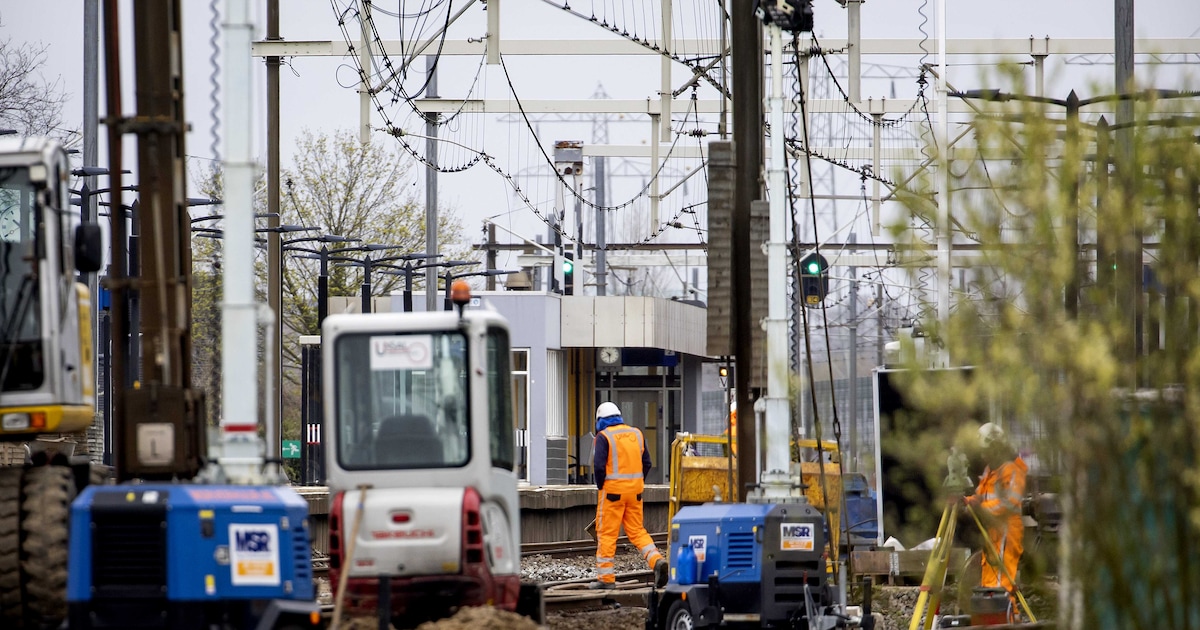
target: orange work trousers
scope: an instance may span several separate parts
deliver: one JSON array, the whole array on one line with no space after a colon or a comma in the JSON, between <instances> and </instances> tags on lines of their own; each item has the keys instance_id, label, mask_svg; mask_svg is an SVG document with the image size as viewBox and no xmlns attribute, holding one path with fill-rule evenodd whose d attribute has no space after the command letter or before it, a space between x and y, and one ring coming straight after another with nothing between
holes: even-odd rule
<instances>
[{"instance_id":1,"label":"orange work trousers","mask_svg":"<svg viewBox=\"0 0 1200 630\"><path fill-rule=\"evenodd\" d=\"M985 552L981 568L981 586L1004 588L1010 595L1010 614L1016 612L1015 586L1008 576L1017 577L1018 566L1023 550L1024 527L1020 516L1010 516L1004 520L1003 524L998 524L988 529L989 538L993 547L999 556L998 561L1003 563L1003 568L990 562Z\"/></svg>"},{"instance_id":2,"label":"orange work trousers","mask_svg":"<svg viewBox=\"0 0 1200 630\"><path fill-rule=\"evenodd\" d=\"M597 509L596 528L598 539L598 546L596 558L597 579L602 582L615 583L615 574L614 561L617 540L623 525L629 541L637 547L652 570L663 557L644 528L642 493L611 494L600 490Z\"/></svg>"}]
</instances>

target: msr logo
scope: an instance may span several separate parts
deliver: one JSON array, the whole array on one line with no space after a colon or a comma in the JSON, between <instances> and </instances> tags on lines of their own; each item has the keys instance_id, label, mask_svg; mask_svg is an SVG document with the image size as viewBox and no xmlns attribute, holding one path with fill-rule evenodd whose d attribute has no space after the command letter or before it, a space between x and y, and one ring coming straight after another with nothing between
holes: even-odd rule
<instances>
[{"instance_id":1,"label":"msr logo","mask_svg":"<svg viewBox=\"0 0 1200 630\"><path fill-rule=\"evenodd\" d=\"M790 537L799 538L807 538L812 537L812 529L811 525L803 524L786 524L782 526L782 536L786 538Z\"/></svg>"},{"instance_id":2,"label":"msr logo","mask_svg":"<svg viewBox=\"0 0 1200 630\"><path fill-rule=\"evenodd\" d=\"M813 551L815 547L814 526L810 523L783 523L781 526L781 532L780 549L783 551Z\"/></svg>"},{"instance_id":3,"label":"msr logo","mask_svg":"<svg viewBox=\"0 0 1200 630\"><path fill-rule=\"evenodd\" d=\"M271 551L271 536L269 532L260 530L248 530L236 532L236 550L249 553L263 553Z\"/></svg>"}]
</instances>

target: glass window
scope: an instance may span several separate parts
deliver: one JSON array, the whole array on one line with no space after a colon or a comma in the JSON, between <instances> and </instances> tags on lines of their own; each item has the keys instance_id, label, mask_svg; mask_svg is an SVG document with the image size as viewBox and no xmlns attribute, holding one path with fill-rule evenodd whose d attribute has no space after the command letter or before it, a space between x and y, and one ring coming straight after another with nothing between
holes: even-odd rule
<instances>
[{"instance_id":1,"label":"glass window","mask_svg":"<svg viewBox=\"0 0 1200 630\"><path fill-rule=\"evenodd\" d=\"M40 387L44 379L44 363L41 337L37 263L41 253L38 244L40 229L35 202L35 192L24 169L0 169L0 349L0 364L3 374L2 389L8 391L34 390Z\"/></svg>"},{"instance_id":2,"label":"glass window","mask_svg":"<svg viewBox=\"0 0 1200 630\"><path fill-rule=\"evenodd\" d=\"M514 373L528 373L528 367L529 353L528 349L517 349L512 352L513 365L512 369Z\"/></svg>"},{"instance_id":3,"label":"glass window","mask_svg":"<svg viewBox=\"0 0 1200 630\"><path fill-rule=\"evenodd\" d=\"M338 397L335 422L339 464L346 469L392 469L457 467L465 465L470 459L469 390L467 378L467 339L459 332L433 332L416 334L351 334L338 337L335 350L335 376Z\"/></svg>"},{"instance_id":4,"label":"glass window","mask_svg":"<svg viewBox=\"0 0 1200 630\"><path fill-rule=\"evenodd\" d=\"M517 452L517 475L519 479L528 480L528 446L529 395L530 379L528 370L529 356L529 349L512 349L513 367L512 375L513 391L513 420L515 424L514 429Z\"/></svg>"},{"instance_id":5,"label":"glass window","mask_svg":"<svg viewBox=\"0 0 1200 630\"><path fill-rule=\"evenodd\" d=\"M511 398L511 373L509 367L510 354L508 332L500 328L489 328L487 338L487 375L489 395L489 431L492 466L512 471L514 469L515 451L513 425L513 402Z\"/></svg>"}]
</instances>

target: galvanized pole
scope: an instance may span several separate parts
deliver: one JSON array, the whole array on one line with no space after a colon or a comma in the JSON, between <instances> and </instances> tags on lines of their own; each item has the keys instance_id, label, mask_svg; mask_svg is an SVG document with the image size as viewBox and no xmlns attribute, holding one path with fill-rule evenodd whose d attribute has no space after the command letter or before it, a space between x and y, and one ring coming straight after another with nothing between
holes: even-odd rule
<instances>
[{"instance_id":1,"label":"galvanized pole","mask_svg":"<svg viewBox=\"0 0 1200 630\"><path fill-rule=\"evenodd\" d=\"M1143 276L1141 215L1132 199L1134 178L1133 141L1134 104L1132 100L1122 100L1117 103L1114 159L1119 185L1128 207L1134 208L1135 215L1130 218L1134 236L1134 246L1119 246L1117 254L1116 299L1123 311L1123 321L1134 330L1132 343L1119 354L1126 357L1124 363L1129 369L1126 385L1136 387L1139 379L1135 366L1136 359L1143 354L1142 326L1143 322L1142 289ZM1116 90L1118 94L1127 94L1135 88L1134 65L1135 42L1134 37L1134 0L1114 0L1114 38ZM1117 238L1112 242L1123 243L1127 241ZM1120 226L1105 226L1109 231Z\"/></svg>"},{"instance_id":2,"label":"galvanized pole","mask_svg":"<svg viewBox=\"0 0 1200 630\"><path fill-rule=\"evenodd\" d=\"M486 269L491 270L496 269L497 261L497 251L495 247L496 242L495 225L488 222L487 229L487 242L488 246L486 250ZM495 276L489 275L486 279L486 289L493 292L496 288L496 281Z\"/></svg>"},{"instance_id":3,"label":"galvanized pole","mask_svg":"<svg viewBox=\"0 0 1200 630\"><path fill-rule=\"evenodd\" d=\"M593 159L596 206L596 235L596 270L597 296L606 296L607 291L606 242L606 217L607 211L603 209L607 202L607 182L606 161L604 157L597 157Z\"/></svg>"},{"instance_id":4,"label":"galvanized pole","mask_svg":"<svg viewBox=\"0 0 1200 630\"><path fill-rule=\"evenodd\" d=\"M84 0L84 44L83 165L88 166L98 166L98 137L99 133L98 112L99 54L99 0ZM95 355L108 358L108 345L97 345L100 304L98 292L98 274L87 274L86 280L92 305L92 313L89 323ZM105 393L103 407L95 416L91 433L94 437L97 427L101 444L107 444L109 429L106 412L109 402L107 393ZM82 223L96 223L98 219L98 199L94 194L82 195L81 201ZM96 177L89 175L84 178L83 190L96 190ZM108 378L101 375L101 369L95 370L94 392L101 392L100 384ZM91 454L94 462L98 462L97 454L94 450Z\"/></svg>"},{"instance_id":5,"label":"galvanized pole","mask_svg":"<svg viewBox=\"0 0 1200 630\"><path fill-rule=\"evenodd\" d=\"M939 324L944 324L949 320L952 235L950 223L948 126L946 30L946 0L937 0L938 55L938 75L936 84L938 117L934 135L939 153L939 165L937 171L937 267L937 316ZM936 366L947 367L950 363L949 351L943 347L937 354Z\"/></svg>"},{"instance_id":6,"label":"galvanized pole","mask_svg":"<svg viewBox=\"0 0 1200 630\"><path fill-rule=\"evenodd\" d=\"M275 427L275 435L278 439L283 440L282 423L283 406L282 385L282 358L283 336L282 311L282 236L276 229L267 233L267 247L268 305L274 316L273 339L271 344L279 355L273 363L273 373L270 377L272 390L264 393L269 396L275 401L272 417L264 419ZM266 59L267 87L267 197L268 227L277 228L280 224L280 72L281 57L269 55ZM279 29L279 0L267 0L267 41L277 41L281 39Z\"/></svg>"},{"instance_id":7,"label":"galvanized pole","mask_svg":"<svg viewBox=\"0 0 1200 630\"><path fill-rule=\"evenodd\" d=\"M226 132L222 134L226 144L224 163L225 183L225 249L226 265L223 280L222 332L222 449L220 460L226 476L235 483L251 483L262 479L262 443L258 437L257 354L257 309L253 288L254 227L253 192L256 167L250 145L252 136L251 97L252 72L250 51L253 34L252 12L248 0L227 0L224 33L224 82L226 94L223 119Z\"/></svg>"},{"instance_id":8,"label":"galvanized pole","mask_svg":"<svg viewBox=\"0 0 1200 630\"><path fill-rule=\"evenodd\" d=\"M768 316L766 322L767 379L765 437L766 457L760 478L765 496L780 499L789 496L791 489L789 459L790 413L788 383L789 362L787 284L788 243L786 238L788 221L784 138L782 133L771 133L769 168L767 172L769 205L769 239L767 244L768 274ZM769 99L769 118L772 130L784 130L783 60L782 31L778 25L767 26L770 42L771 68Z\"/></svg>"},{"instance_id":9,"label":"galvanized pole","mask_svg":"<svg viewBox=\"0 0 1200 630\"><path fill-rule=\"evenodd\" d=\"M426 158L429 163L426 172L426 254L431 257L436 256L438 252L437 165L437 154L438 114L430 112L426 114L427 118L426 127ZM428 267L425 274L426 282L426 311L431 312L437 310L437 275L435 267ZM436 57L430 56L427 60L428 83L426 91L426 98L438 98Z\"/></svg>"},{"instance_id":10,"label":"galvanized pole","mask_svg":"<svg viewBox=\"0 0 1200 630\"><path fill-rule=\"evenodd\" d=\"M848 0L845 4L847 9L848 29L848 96L851 103L859 103L861 99L861 28L862 24L861 15L861 6L864 0Z\"/></svg>"},{"instance_id":11,"label":"galvanized pole","mask_svg":"<svg viewBox=\"0 0 1200 630\"><path fill-rule=\"evenodd\" d=\"M364 2L359 5L362 13L360 17L360 36L359 63L363 73L359 89L360 103L360 143L365 144L370 142L371 87L368 80L372 75L372 66L373 62L371 33L368 28L371 17L371 2Z\"/></svg>"},{"instance_id":12,"label":"galvanized pole","mask_svg":"<svg viewBox=\"0 0 1200 630\"><path fill-rule=\"evenodd\" d=\"M858 419L858 389L857 356L858 328L857 323L858 309L857 300L858 284L856 267L850 265L849 270L850 284L849 307L849 324L848 372L849 384L848 398L849 402L848 417L848 464L847 470L854 471L858 469L857 429ZM853 246L856 241L856 233L850 232L848 242Z\"/></svg>"}]
</instances>

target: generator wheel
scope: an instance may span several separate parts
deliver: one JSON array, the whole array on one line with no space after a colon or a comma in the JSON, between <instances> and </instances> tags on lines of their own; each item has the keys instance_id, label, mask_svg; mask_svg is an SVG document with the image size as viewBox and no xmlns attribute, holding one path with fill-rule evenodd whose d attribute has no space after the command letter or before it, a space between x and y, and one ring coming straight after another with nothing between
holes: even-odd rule
<instances>
[{"instance_id":1,"label":"generator wheel","mask_svg":"<svg viewBox=\"0 0 1200 630\"><path fill-rule=\"evenodd\" d=\"M23 619L23 590L21 586L20 561L20 497L23 468L19 467L0 468L0 626L7 628L22 627Z\"/></svg>"},{"instance_id":2,"label":"generator wheel","mask_svg":"<svg viewBox=\"0 0 1200 630\"><path fill-rule=\"evenodd\" d=\"M67 614L66 597L68 542L68 529L70 506L75 494L73 473L69 467L51 465L31 468L25 472L21 528L23 535L21 550L21 567L24 580L28 618L35 625L57 625Z\"/></svg>"},{"instance_id":3,"label":"generator wheel","mask_svg":"<svg viewBox=\"0 0 1200 630\"><path fill-rule=\"evenodd\" d=\"M685 600L678 599L673 602L668 611L665 626L666 630L693 630L694 624L692 613L688 604Z\"/></svg>"}]
</instances>

